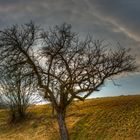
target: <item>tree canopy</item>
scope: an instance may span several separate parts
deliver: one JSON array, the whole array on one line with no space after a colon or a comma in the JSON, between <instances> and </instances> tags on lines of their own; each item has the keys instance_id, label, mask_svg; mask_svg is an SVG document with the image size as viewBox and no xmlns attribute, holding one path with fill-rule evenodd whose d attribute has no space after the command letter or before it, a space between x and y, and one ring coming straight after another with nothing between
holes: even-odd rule
<instances>
[{"instance_id":1,"label":"tree canopy","mask_svg":"<svg viewBox=\"0 0 140 140\"><path fill-rule=\"evenodd\" d=\"M67 106L75 99L83 100L90 96L94 91L98 91L100 87L104 84L105 80L113 76L127 72L134 72L137 67L135 63L135 58L131 55L127 49L120 47L116 49L109 49L107 45L106 47L103 42L99 40L94 40L90 37L88 37L84 40L80 38L78 34L77 34L71 30L71 25L65 24L51 28L47 31L43 31L37 26L33 22L21 26L15 25L0 31L0 37L1 69L3 69L3 74L6 74L8 72L12 73L17 66L27 70L22 74L23 77L27 77L32 76L32 82L44 92L44 97L51 102L52 106L55 110L57 114L57 118L59 126L61 137L62 140L68 140L69 138L68 133L65 122L65 117Z\"/></svg>"}]
</instances>

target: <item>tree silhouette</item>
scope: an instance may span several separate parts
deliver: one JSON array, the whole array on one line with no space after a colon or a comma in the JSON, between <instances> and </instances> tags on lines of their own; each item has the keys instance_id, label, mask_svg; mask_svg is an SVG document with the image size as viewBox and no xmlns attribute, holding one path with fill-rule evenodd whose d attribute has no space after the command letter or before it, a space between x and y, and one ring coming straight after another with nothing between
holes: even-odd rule
<instances>
[{"instance_id":1,"label":"tree silhouette","mask_svg":"<svg viewBox=\"0 0 140 140\"><path fill-rule=\"evenodd\" d=\"M10 121L11 123L15 123L15 122L23 120L26 116L27 113L26 112L27 109L31 104L36 103L40 101L40 97L36 95L36 87L34 86L34 82L31 80L33 80L31 76L25 77L24 74L25 69L24 69L20 67L16 67L15 71L11 72L13 73L9 73L2 75L1 74L0 83L0 101L3 105L9 109L10 109Z\"/></svg>"},{"instance_id":2,"label":"tree silhouette","mask_svg":"<svg viewBox=\"0 0 140 140\"><path fill-rule=\"evenodd\" d=\"M71 104L74 99L82 100L83 101L95 91L98 91L103 84L104 84L105 80L119 74L126 72L132 72L136 70L135 60L129 53L127 49L119 47L115 50L108 49L102 41L96 40L95 41L90 38L86 38L85 40L79 38L78 34L71 31L71 25L67 24L63 24L47 31L40 31L32 22L29 24L27 24L21 27L15 26L4 30L0 32L0 47L2 54L2 61L10 57L14 63L13 65L10 61L10 67L14 67L14 65L25 65L29 66L30 70L26 76L33 75L35 80L37 84L44 93L44 98L50 101L51 104L55 111L56 111L60 134L62 140L69 140L68 132L65 121L66 111L67 107ZM37 47L37 42L40 43L41 47L36 53L34 47ZM23 59L18 59L21 57Z\"/></svg>"}]
</instances>

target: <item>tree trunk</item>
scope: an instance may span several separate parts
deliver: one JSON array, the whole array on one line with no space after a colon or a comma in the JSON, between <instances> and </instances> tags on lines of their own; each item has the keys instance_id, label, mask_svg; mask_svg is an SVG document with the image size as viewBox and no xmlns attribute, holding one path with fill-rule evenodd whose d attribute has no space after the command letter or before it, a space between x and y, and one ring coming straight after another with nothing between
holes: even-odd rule
<instances>
[{"instance_id":1,"label":"tree trunk","mask_svg":"<svg viewBox=\"0 0 140 140\"><path fill-rule=\"evenodd\" d=\"M59 128L61 139L62 140L69 140L69 136L68 132L65 121L65 117L64 113L60 113L60 111L57 116Z\"/></svg>"},{"instance_id":2,"label":"tree trunk","mask_svg":"<svg viewBox=\"0 0 140 140\"><path fill-rule=\"evenodd\" d=\"M18 111L18 112L19 117L18 115L19 119L23 119L25 116L25 112L20 108Z\"/></svg>"}]
</instances>

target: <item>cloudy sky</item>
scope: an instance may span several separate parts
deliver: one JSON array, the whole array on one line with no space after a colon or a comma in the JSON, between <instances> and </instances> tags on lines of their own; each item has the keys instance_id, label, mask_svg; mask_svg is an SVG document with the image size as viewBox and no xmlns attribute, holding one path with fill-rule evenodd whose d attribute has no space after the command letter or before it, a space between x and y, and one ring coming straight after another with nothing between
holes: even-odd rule
<instances>
[{"instance_id":1,"label":"cloudy sky","mask_svg":"<svg viewBox=\"0 0 140 140\"><path fill-rule=\"evenodd\" d=\"M108 41L110 45L114 46L118 42L123 46L127 48L132 48L131 53L136 56L136 60L139 66L140 64L140 27L139 29L140 23L140 0L0 0L0 27L1 29L12 24L21 24L29 22L31 20L35 21L38 24L44 26L42 27L47 27L60 24L66 22L72 24L74 30L83 36L87 34L91 34L98 39L103 39ZM109 96L125 94L140 94L140 74L136 73L138 74L130 75L123 77L119 78L115 81L122 86L114 86L109 80L99 93L95 94L95 96Z\"/></svg>"}]
</instances>

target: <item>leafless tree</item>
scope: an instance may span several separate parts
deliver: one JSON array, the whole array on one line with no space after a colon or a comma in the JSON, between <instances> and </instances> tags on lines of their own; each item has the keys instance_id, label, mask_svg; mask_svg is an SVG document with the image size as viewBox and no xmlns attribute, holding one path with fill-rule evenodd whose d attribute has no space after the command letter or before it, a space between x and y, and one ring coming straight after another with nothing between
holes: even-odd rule
<instances>
[{"instance_id":1,"label":"leafless tree","mask_svg":"<svg viewBox=\"0 0 140 140\"><path fill-rule=\"evenodd\" d=\"M14 65L28 65L32 71L29 71L27 75L33 75L37 82L37 84L44 93L44 98L50 101L52 106L56 112L60 132L61 140L69 140L68 132L65 121L66 111L67 108L75 98L83 101L95 91L101 90L99 89L104 83L106 79L111 78L116 75L121 74L125 72L132 72L136 70L135 60L129 53L127 49L119 47L115 50L108 49L103 42L98 40L94 41L90 38L83 40L78 37L78 34L71 32L71 25L65 24L56 27L46 32L39 31L37 27L32 23L20 27L14 26L4 30L0 32L0 47L2 54L2 60L6 59L8 54L8 58L12 59L14 64L10 62L9 66L14 68ZM36 42L40 42L41 48L35 55L34 51L34 47L37 46ZM11 55L15 57L10 58ZM18 59L21 57L23 59Z\"/></svg>"},{"instance_id":2,"label":"leafless tree","mask_svg":"<svg viewBox=\"0 0 140 140\"><path fill-rule=\"evenodd\" d=\"M44 40L44 46L42 50L42 54L43 58L46 58L45 62L46 66L43 70L43 73L45 78L46 92L45 96L50 99L51 102L56 111L58 116L58 121L62 140L63 139L69 139L67 130L65 122L65 116L67 107L74 99L78 99L83 101L85 99L95 91L98 91L101 85L103 85L106 79L118 74L125 72L130 72L135 71L136 67L134 63L134 60L131 55L128 54L126 49L119 47L117 51L109 50L104 46L102 42L98 40L94 42L91 38L81 41L76 34L71 32L71 26L64 23L61 27L56 26L55 29L52 29L48 32L43 33L42 36Z\"/></svg>"},{"instance_id":3,"label":"leafless tree","mask_svg":"<svg viewBox=\"0 0 140 140\"><path fill-rule=\"evenodd\" d=\"M7 107L10 111L9 110L10 116L10 122L20 121L24 119L26 116L26 111L29 106L30 105L40 100L39 96L37 96L35 92L37 92L35 87L32 81L33 80L32 77L27 77L29 78L24 77L23 69L18 67L13 73L6 74L1 77L0 80L0 102Z\"/></svg>"},{"instance_id":4,"label":"leafless tree","mask_svg":"<svg viewBox=\"0 0 140 140\"><path fill-rule=\"evenodd\" d=\"M41 100L37 93L38 86L37 85L36 81L37 81L33 70L31 66L27 61L27 59L25 56L25 51L30 57L30 59L34 60L34 63L37 63L34 57L34 52L33 48L29 48L35 43L36 37L35 39L36 30L38 30L38 27L34 27L33 23L32 22L29 24L27 24L19 29L17 25L15 25L11 28L8 28L3 31L0 31L0 83L0 89L1 87L0 95L2 104L4 104L8 107L10 108L11 116L11 120L19 119L21 119L25 116L26 110L31 103L39 102Z\"/></svg>"}]
</instances>

